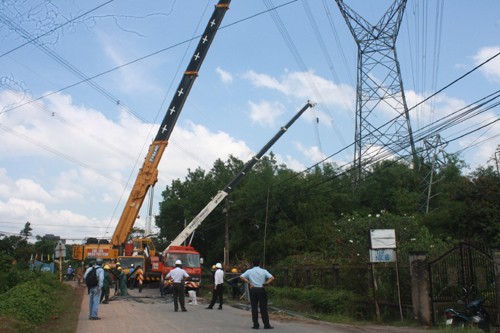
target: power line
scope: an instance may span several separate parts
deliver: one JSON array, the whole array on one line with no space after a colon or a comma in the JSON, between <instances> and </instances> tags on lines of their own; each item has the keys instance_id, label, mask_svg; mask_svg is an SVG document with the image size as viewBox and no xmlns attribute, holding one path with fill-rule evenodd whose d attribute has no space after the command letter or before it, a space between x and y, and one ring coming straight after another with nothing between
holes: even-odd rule
<instances>
[{"instance_id":1,"label":"power line","mask_svg":"<svg viewBox=\"0 0 500 333\"><path fill-rule=\"evenodd\" d=\"M20 48L21 48L26 45L32 43L45 36L57 30L62 27L66 26L66 25L79 19L96 10L101 8L110 3L114 1L115 0L110 0L106 2L82 14L52 29L45 33L22 44L15 48L0 55L0 58L11 53Z\"/></svg>"}]
</instances>

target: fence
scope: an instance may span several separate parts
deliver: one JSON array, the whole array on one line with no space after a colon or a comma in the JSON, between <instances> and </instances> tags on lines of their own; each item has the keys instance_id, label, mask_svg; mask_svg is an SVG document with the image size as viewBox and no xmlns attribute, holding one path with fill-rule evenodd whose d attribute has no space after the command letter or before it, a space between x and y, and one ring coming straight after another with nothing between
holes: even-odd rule
<instances>
[{"instance_id":1,"label":"fence","mask_svg":"<svg viewBox=\"0 0 500 333\"><path fill-rule=\"evenodd\" d=\"M371 267L370 264L354 266L340 266L336 264L330 267L326 266L319 267L307 266L273 267L266 268L275 278L273 285L279 287L291 287L296 288L315 287L327 290L333 290L337 288L344 290L353 292L367 300L372 300L372 282L374 279L375 284L375 296L378 303L399 304L398 297L397 273L395 265L383 264L374 264L374 278L372 281ZM402 304L409 306L412 304L410 267L400 267L400 275Z\"/></svg>"}]
</instances>

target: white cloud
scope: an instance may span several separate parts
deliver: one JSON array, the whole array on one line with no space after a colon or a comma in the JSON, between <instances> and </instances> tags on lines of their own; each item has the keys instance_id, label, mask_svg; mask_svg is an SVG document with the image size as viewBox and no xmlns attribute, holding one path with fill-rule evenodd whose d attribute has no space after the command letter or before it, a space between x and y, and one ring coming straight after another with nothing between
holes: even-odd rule
<instances>
[{"instance_id":1,"label":"white cloud","mask_svg":"<svg viewBox=\"0 0 500 333\"><path fill-rule=\"evenodd\" d=\"M250 110L250 117L254 122L258 122L261 126L275 127L275 122L277 118L281 115L285 113L285 107L281 103L277 102L272 103L267 101L263 101L259 104L256 104L250 101L249 100Z\"/></svg>"},{"instance_id":2,"label":"white cloud","mask_svg":"<svg viewBox=\"0 0 500 333\"><path fill-rule=\"evenodd\" d=\"M285 157L279 154L275 154L275 156L276 160L279 165L284 164L290 169L294 170L295 171L300 172L306 169L305 165L301 163L290 155L286 155Z\"/></svg>"},{"instance_id":3,"label":"white cloud","mask_svg":"<svg viewBox=\"0 0 500 333\"><path fill-rule=\"evenodd\" d=\"M354 109L355 91L352 87L343 84L338 85L317 75L312 70L306 73L300 72L287 72L279 79L270 76L266 74L259 74L253 71L249 71L242 75L243 78L247 79L256 87L263 87L277 90L288 96L294 97L294 100L301 101L305 104L308 100L315 102L323 102L329 107L334 107L338 109L338 113L344 112L346 107L350 110ZM318 94L314 93L313 89L317 90ZM323 101L317 101L319 97Z\"/></svg>"},{"instance_id":4,"label":"white cloud","mask_svg":"<svg viewBox=\"0 0 500 333\"><path fill-rule=\"evenodd\" d=\"M480 71L488 78L495 81L500 82L500 56L498 56L490 61L480 68ZM479 50L477 54L473 57L475 65L478 65L482 63L500 52L500 47L496 46L497 47L484 47Z\"/></svg>"},{"instance_id":5,"label":"white cloud","mask_svg":"<svg viewBox=\"0 0 500 333\"><path fill-rule=\"evenodd\" d=\"M216 71L220 76L222 82L226 84L231 83L233 82L233 78L231 74L229 72L222 70L219 66L218 68L217 66Z\"/></svg>"}]
</instances>

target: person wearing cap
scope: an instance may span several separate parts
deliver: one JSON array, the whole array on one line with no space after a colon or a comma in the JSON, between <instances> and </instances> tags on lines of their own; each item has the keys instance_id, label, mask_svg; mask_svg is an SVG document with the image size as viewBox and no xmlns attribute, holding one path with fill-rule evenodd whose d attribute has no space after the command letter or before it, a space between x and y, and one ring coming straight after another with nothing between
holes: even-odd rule
<instances>
[{"instance_id":1,"label":"person wearing cap","mask_svg":"<svg viewBox=\"0 0 500 333\"><path fill-rule=\"evenodd\" d=\"M189 277L188 273L182 269L182 260L176 260L175 264L176 268L172 270L168 273L166 278L173 282L172 290L174 299L174 311L178 312L178 300L181 307L182 312L187 312L184 301L184 286L183 284Z\"/></svg>"},{"instance_id":2,"label":"person wearing cap","mask_svg":"<svg viewBox=\"0 0 500 333\"><path fill-rule=\"evenodd\" d=\"M104 271L101 266L103 262L103 258L97 258L94 267L89 267L86 272L84 278L86 279L91 270L95 269L97 280L97 286L89 287L89 320L98 320L102 319L98 317L98 311L104 278Z\"/></svg>"},{"instance_id":3,"label":"person wearing cap","mask_svg":"<svg viewBox=\"0 0 500 333\"><path fill-rule=\"evenodd\" d=\"M128 295L127 288L127 284L126 286L127 281L127 277L125 273L123 271L120 265L119 267L118 265L117 269L119 273L118 277L119 283L119 296L126 296Z\"/></svg>"},{"instance_id":4,"label":"person wearing cap","mask_svg":"<svg viewBox=\"0 0 500 333\"><path fill-rule=\"evenodd\" d=\"M121 267L121 265L118 261L117 263L116 261L115 268L111 270L111 272L115 278L115 291L114 295L116 296L119 292L119 278L120 272L118 269L118 267Z\"/></svg>"},{"instance_id":5,"label":"person wearing cap","mask_svg":"<svg viewBox=\"0 0 500 333\"><path fill-rule=\"evenodd\" d=\"M267 270L260 268L260 259L256 257L253 261L253 268L246 271L240 276L240 279L249 284L250 292L249 291L252 311L253 329L259 329L258 314L258 305L260 305L260 311L263 323L264 323L264 329L274 329L270 326L267 305L267 293L265 289L268 284L272 282L274 278Z\"/></svg>"},{"instance_id":6,"label":"person wearing cap","mask_svg":"<svg viewBox=\"0 0 500 333\"><path fill-rule=\"evenodd\" d=\"M133 262L130 266L129 275L130 282L129 285L130 290L133 290L135 285L135 277L134 273L135 269Z\"/></svg>"},{"instance_id":7,"label":"person wearing cap","mask_svg":"<svg viewBox=\"0 0 500 333\"><path fill-rule=\"evenodd\" d=\"M232 294L234 300L238 299L239 295L239 284L241 281L237 273L238 273L237 269L233 267L232 272L233 273L230 281L232 289Z\"/></svg>"},{"instance_id":8,"label":"person wearing cap","mask_svg":"<svg viewBox=\"0 0 500 333\"><path fill-rule=\"evenodd\" d=\"M223 296L224 288L223 283L224 273L222 269L222 264L218 263L215 265L217 269L214 276L214 288L211 302L209 306L205 309L212 309L216 302L217 298L219 298L219 305L218 309L222 311L223 305Z\"/></svg>"},{"instance_id":9,"label":"person wearing cap","mask_svg":"<svg viewBox=\"0 0 500 333\"><path fill-rule=\"evenodd\" d=\"M70 264L67 270L67 277L68 281L69 279L73 279L74 277L74 270Z\"/></svg>"},{"instance_id":10,"label":"person wearing cap","mask_svg":"<svg viewBox=\"0 0 500 333\"><path fill-rule=\"evenodd\" d=\"M108 304L108 300L110 289L113 283L110 273L109 272L110 268L107 264L103 266L104 270L104 279L100 301L101 304ZM103 300L104 297L104 302Z\"/></svg>"}]
</instances>

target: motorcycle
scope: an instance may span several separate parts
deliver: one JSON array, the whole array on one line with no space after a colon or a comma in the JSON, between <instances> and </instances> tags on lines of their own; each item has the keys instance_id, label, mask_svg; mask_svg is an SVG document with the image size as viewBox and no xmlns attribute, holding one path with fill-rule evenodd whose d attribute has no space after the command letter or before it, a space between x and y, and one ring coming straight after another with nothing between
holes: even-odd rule
<instances>
[{"instance_id":1,"label":"motorcycle","mask_svg":"<svg viewBox=\"0 0 500 333\"><path fill-rule=\"evenodd\" d=\"M452 309L447 309L445 312L446 318L446 325L451 325L452 329L453 330L457 328L468 328L475 327L482 330L486 332L490 332L490 318L489 314L483 306L485 299L479 299L468 304L464 309L460 311Z\"/></svg>"}]
</instances>

